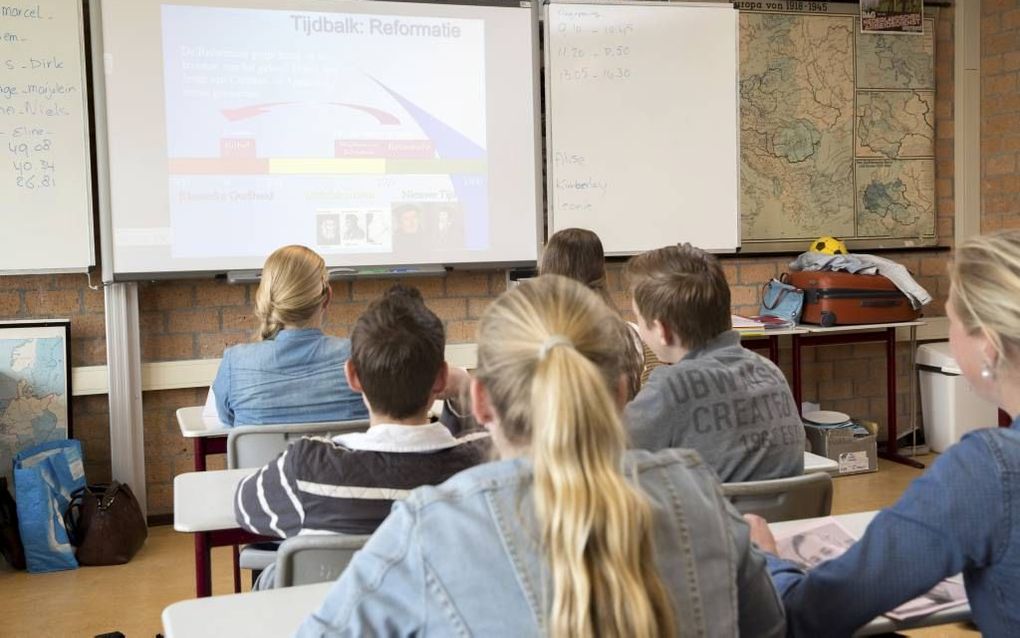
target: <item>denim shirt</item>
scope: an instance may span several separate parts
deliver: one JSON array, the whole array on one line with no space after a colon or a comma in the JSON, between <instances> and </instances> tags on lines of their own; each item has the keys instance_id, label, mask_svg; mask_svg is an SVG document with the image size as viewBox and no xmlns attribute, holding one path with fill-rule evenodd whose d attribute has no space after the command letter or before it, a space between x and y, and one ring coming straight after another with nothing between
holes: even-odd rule
<instances>
[{"instance_id":1,"label":"denim shirt","mask_svg":"<svg viewBox=\"0 0 1020 638\"><path fill-rule=\"evenodd\" d=\"M770 571L785 603L791 636L846 636L876 616L927 591L942 579L962 572L974 620L985 637L1020 636L1020 418L1007 429L992 428L971 432L937 459L923 476L915 480L897 503L877 515L861 540L840 557L822 564L806 575L793 565L776 557L768 557Z\"/></svg>"},{"instance_id":2,"label":"denim shirt","mask_svg":"<svg viewBox=\"0 0 1020 638\"><path fill-rule=\"evenodd\" d=\"M287 329L279 332L274 339L233 346L226 350L212 387L215 397L220 421L228 425L249 425L353 420L367 418L367 411L361 396L350 389L344 375L344 366L350 355L350 344L348 340L325 335L318 329Z\"/></svg>"},{"instance_id":3,"label":"denim shirt","mask_svg":"<svg viewBox=\"0 0 1020 638\"><path fill-rule=\"evenodd\" d=\"M301 625L299 636L532 636L549 633L552 579L539 544L539 533L530 492L531 461L517 459L490 463L463 471L440 486L415 489L405 501L396 502L390 515L345 570L319 609ZM769 577L763 556L750 544L748 528L722 496L712 470L691 450L665 450L656 453L637 451L628 452L626 475L635 476L653 505L655 561L665 585L671 593L676 623L690 636L782 636L785 630L782 608Z\"/></svg>"}]
</instances>

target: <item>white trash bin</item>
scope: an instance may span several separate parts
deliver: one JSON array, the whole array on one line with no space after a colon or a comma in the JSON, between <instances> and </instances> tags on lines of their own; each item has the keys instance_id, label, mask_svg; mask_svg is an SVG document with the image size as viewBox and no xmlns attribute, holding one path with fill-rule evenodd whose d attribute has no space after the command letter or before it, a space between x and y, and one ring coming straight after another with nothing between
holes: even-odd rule
<instances>
[{"instance_id":1,"label":"white trash bin","mask_svg":"<svg viewBox=\"0 0 1020 638\"><path fill-rule=\"evenodd\" d=\"M948 342L919 345L916 360L919 378L925 439L931 449L936 452L943 452L970 430L996 426L998 422L998 407L977 395L965 378L952 356Z\"/></svg>"}]
</instances>

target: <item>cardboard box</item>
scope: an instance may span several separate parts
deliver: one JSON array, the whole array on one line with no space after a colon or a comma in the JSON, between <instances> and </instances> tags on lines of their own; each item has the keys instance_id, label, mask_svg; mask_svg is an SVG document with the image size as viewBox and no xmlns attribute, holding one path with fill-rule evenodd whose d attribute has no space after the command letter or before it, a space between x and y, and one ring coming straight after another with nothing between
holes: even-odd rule
<instances>
[{"instance_id":1,"label":"cardboard box","mask_svg":"<svg viewBox=\"0 0 1020 638\"><path fill-rule=\"evenodd\" d=\"M811 447L811 452L838 461L838 475L858 474L877 471L877 423L856 420L855 423L864 427L869 431L868 435L854 435L853 428L827 429L805 423L806 437Z\"/></svg>"}]
</instances>

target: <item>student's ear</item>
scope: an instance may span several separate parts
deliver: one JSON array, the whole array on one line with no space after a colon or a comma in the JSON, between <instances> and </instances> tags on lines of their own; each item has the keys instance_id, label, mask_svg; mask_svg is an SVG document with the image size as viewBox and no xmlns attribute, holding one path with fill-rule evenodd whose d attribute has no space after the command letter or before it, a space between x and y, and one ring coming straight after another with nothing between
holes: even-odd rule
<instances>
[{"instance_id":1,"label":"student's ear","mask_svg":"<svg viewBox=\"0 0 1020 638\"><path fill-rule=\"evenodd\" d=\"M481 382L476 378L472 378L470 382L470 389L471 407L472 415L478 423L488 428L489 425L496 421L496 414L492 407L489 395L487 390Z\"/></svg>"},{"instance_id":2,"label":"student's ear","mask_svg":"<svg viewBox=\"0 0 1020 638\"><path fill-rule=\"evenodd\" d=\"M445 396L449 378L449 368L447 362L443 361L436 376L431 392L432 400Z\"/></svg>"},{"instance_id":3,"label":"student's ear","mask_svg":"<svg viewBox=\"0 0 1020 638\"><path fill-rule=\"evenodd\" d=\"M675 345L675 336L669 326L666 325L656 318L652 323L651 327L653 333L661 346L669 347Z\"/></svg>"},{"instance_id":4,"label":"student's ear","mask_svg":"<svg viewBox=\"0 0 1020 638\"><path fill-rule=\"evenodd\" d=\"M363 393L363 389L355 366L349 357L344 366L344 373L349 387L354 391L358 393Z\"/></svg>"},{"instance_id":5,"label":"student's ear","mask_svg":"<svg viewBox=\"0 0 1020 638\"><path fill-rule=\"evenodd\" d=\"M333 290L331 286L327 284L326 291L326 295L324 300L322 304L322 308L325 312L333 297Z\"/></svg>"}]
</instances>

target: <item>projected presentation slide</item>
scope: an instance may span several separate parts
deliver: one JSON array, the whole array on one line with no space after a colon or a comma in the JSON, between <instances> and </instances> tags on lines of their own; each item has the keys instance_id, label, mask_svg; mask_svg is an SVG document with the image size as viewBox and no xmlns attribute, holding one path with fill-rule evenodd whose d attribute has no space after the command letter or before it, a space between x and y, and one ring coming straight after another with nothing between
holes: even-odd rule
<instances>
[{"instance_id":1,"label":"projected presentation slide","mask_svg":"<svg viewBox=\"0 0 1020 638\"><path fill-rule=\"evenodd\" d=\"M118 20L104 27L104 39L114 45L109 116L116 271L135 272L257 268L270 252L284 243L302 243L322 253L331 265L393 265L533 260L537 248L534 119L531 69L503 76L493 51L509 42L505 8L458 7L474 17L457 17L449 6L390 3L316 3L353 8L348 11L266 7L256 6L157 5L150 16L158 30L158 56L140 56L158 64L147 81L158 89L162 159L154 168L122 162L132 144L144 155L136 138L138 117L118 115L118 95L133 74L145 75L143 64L121 60L131 48L147 46L127 35L115 36ZM117 167L143 173L142 182L119 179ZM505 79L525 93L510 99ZM165 205L152 210L156 195L165 195ZM410 15L383 13L390 6ZM160 193L141 187L159 183Z\"/></svg>"}]
</instances>

